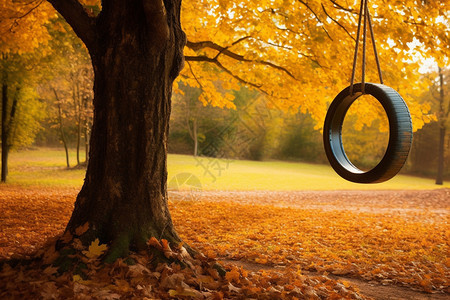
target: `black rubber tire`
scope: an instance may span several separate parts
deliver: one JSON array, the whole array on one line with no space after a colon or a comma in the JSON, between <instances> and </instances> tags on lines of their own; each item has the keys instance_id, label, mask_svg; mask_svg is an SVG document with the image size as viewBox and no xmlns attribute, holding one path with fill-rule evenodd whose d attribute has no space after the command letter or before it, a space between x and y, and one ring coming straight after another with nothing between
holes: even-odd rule
<instances>
[{"instance_id":1,"label":"black rubber tire","mask_svg":"<svg viewBox=\"0 0 450 300\"><path fill-rule=\"evenodd\" d=\"M324 146L327 157L332 167L341 177L352 182L361 183L378 183L386 181L395 176L402 168L408 156L412 142L412 125L410 113L406 104L400 95L393 89L387 86L381 84L365 83L365 93L373 96L380 102L386 112L389 122L389 142L383 158L375 167L366 172L359 169L352 164L345 153L342 141L342 127L345 116L352 103L359 97L363 95L361 91L361 83L353 85L353 95L350 95L350 87L346 88L339 93L330 105L326 116L323 133Z\"/></svg>"}]
</instances>

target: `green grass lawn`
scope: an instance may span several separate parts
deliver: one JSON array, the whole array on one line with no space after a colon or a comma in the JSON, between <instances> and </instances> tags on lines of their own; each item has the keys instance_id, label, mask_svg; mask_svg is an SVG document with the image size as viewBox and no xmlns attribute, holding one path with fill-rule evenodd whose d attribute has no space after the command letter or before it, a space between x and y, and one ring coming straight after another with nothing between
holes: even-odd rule
<instances>
[{"instance_id":1,"label":"green grass lawn","mask_svg":"<svg viewBox=\"0 0 450 300\"><path fill-rule=\"evenodd\" d=\"M339 190L362 189L430 189L442 187L450 188L450 183L445 183L443 187L435 185L433 179L422 178L410 176L400 175L385 183L364 185L348 182L341 178L327 165L321 165L275 161L261 162L238 160L226 160L201 157L195 158L191 156L171 154L168 158L169 180L169 188L173 189L185 179L190 179L186 182L196 185L193 179L200 183L202 189L209 190ZM66 169L65 164L65 155L63 149L56 149L40 148L42 149L13 152L10 154L8 183L15 185L25 185L82 187L85 169ZM70 155L72 166L76 164L75 151L71 150ZM80 154L83 162L84 153ZM177 182L174 178L182 179Z\"/></svg>"}]
</instances>

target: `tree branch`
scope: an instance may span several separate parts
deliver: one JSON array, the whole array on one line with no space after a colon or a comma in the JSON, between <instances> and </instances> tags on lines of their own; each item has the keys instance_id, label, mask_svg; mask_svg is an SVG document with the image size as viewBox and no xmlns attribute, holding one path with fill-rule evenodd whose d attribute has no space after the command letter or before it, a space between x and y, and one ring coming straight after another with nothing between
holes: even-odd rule
<instances>
[{"instance_id":1,"label":"tree branch","mask_svg":"<svg viewBox=\"0 0 450 300\"><path fill-rule=\"evenodd\" d=\"M339 4L338 4L336 0L329 0L335 5L333 6L337 9L339 9L354 15L358 15L359 13L359 11L357 10L347 8ZM372 17L371 15L371 19L383 19L386 18L382 15L379 15L377 16L373 15Z\"/></svg>"},{"instance_id":2,"label":"tree branch","mask_svg":"<svg viewBox=\"0 0 450 300\"><path fill-rule=\"evenodd\" d=\"M186 60L187 63L189 67L191 73L196 81L199 85L201 89L202 88L203 90L203 86L202 85L198 79L193 71L192 67L189 61Z\"/></svg>"},{"instance_id":3,"label":"tree branch","mask_svg":"<svg viewBox=\"0 0 450 300\"><path fill-rule=\"evenodd\" d=\"M24 13L22 15L9 17L8 19L21 19L25 17L31 13L41 5L45 0L42 0L38 1L33 1L29 3L25 4L28 5L30 5L34 3L34 2L38 2L37 4L28 10Z\"/></svg>"},{"instance_id":4,"label":"tree branch","mask_svg":"<svg viewBox=\"0 0 450 300\"><path fill-rule=\"evenodd\" d=\"M262 85L253 83L245 80L231 72L232 71L228 69L224 66L217 60L213 61L216 65L241 83L245 85L248 85L258 89L264 93L267 94L267 92L261 89Z\"/></svg>"},{"instance_id":5,"label":"tree branch","mask_svg":"<svg viewBox=\"0 0 450 300\"><path fill-rule=\"evenodd\" d=\"M324 24L313 9L305 2L301 0L296 0L305 6L315 17L318 22L322 24ZM321 27L324 31L330 40L333 41L332 37L330 35L324 26L322 25Z\"/></svg>"},{"instance_id":6,"label":"tree branch","mask_svg":"<svg viewBox=\"0 0 450 300\"><path fill-rule=\"evenodd\" d=\"M93 50L96 48L97 41L96 22L95 24L96 18L89 16L80 2L76 0L48 0L56 10L60 13L73 29L77 35L85 44L88 49Z\"/></svg>"},{"instance_id":7,"label":"tree branch","mask_svg":"<svg viewBox=\"0 0 450 300\"><path fill-rule=\"evenodd\" d=\"M262 93L270 96L270 94L262 88L262 85L247 81L237 75L233 73L216 59L214 58L210 58L206 56L185 56L185 61L187 62L191 61L202 62L209 62L214 64L224 71L239 82L245 85L247 85L257 89L262 92Z\"/></svg>"},{"instance_id":8,"label":"tree branch","mask_svg":"<svg viewBox=\"0 0 450 300\"><path fill-rule=\"evenodd\" d=\"M222 54L234 59L238 61L256 63L269 66L273 68L277 69L285 73L289 76L295 80L297 80L293 74L285 68L270 62L261 60L255 60L247 59L243 56L235 53L231 51L227 48L210 41L194 42L187 41L186 46L192 50L197 51L201 49L208 48L213 49L219 51L219 54L213 58L209 58L205 56L198 56L199 60L197 60L193 56L185 57L185 59L189 58L191 61L206 61L215 63L219 55ZM232 44L233 45L240 41L250 37L246 37L240 39Z\"/></svg>"},{"instance_id":9,"label":"tree branch","mask_svg":"<svg viewBox=\"0 0 450 300\"><path fill-rule=\"evenodd\" d=\"M191 61L202 62L207 62L214 63L215 59L207 57L207 56L202 55L200 56L185 56L185 61L187 62Z\"/></svg>"},{"instance_id":10,"label":"tree branch","mask_svg":"<svg viewBox=\"0 0 450 300\"><path fill-rule=\"evenodd\" d=\"M33 2L38 2L37 4L29 9L24 13L20 15L14 16L9 17L8 19L14 20L10 26L9 31L13 33L15 33L14 32L13 28L19 25L19 20L23 19L24 18L30 14L40 6L45 0L41 0L39 1L33 1L29 3L25 4L26 5L30 5L35 3Z\"/></svg>"},{"instance_id":11,"label":"tree branch","mask_svg":"<svg viewBox=\"0 0 450 300\"><path fill-rule=\"evenodd\" d=\"M343 7L342 5L338 4L336 0L330 0L335 6L335 7L348 12L356 14L358 13L357 11Z\"/></svg>"},{"instance_id":12,"label":"tree branch","mask_svg":"<svg viewBox=\"0 0 450 300\"><path fill-rule=\"evenodd\" d=\"M327 16L328 17L340 27L355 41L357 40L348 32L348 31L345 27L336 20L330 16L326 10L324 5L323 4L322 2L322 8L324 12Z\"/></svg>"}]
</instances>

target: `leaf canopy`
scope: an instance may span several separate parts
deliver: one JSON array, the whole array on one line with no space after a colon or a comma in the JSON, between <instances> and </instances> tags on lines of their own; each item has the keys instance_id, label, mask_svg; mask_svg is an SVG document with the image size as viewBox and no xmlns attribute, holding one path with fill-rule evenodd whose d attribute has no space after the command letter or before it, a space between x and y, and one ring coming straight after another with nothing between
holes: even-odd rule
<instances>
[{"instance_id":1,"label":"leaf canopy","mask_svg":"<svg viewBox=\"0 0 450 300\"><path fill-rule=\"evenodd\" d=\"M327 107L337 93L348 85L351 75L360 0L265 0L261 1L185 0L182 4L182 21L188 40L185 50L187 64L179 78L185 84L203 89L199 98L202 103L225 108L235 108L234 97L230 90L239 90L240 86L245 85L257 90L268 99L272 107L294 112L309 112L318 123L322 124ZM371 0L369 6L385 83L394 88L403 96L409 105L416 130L432 119L428 105L419 103L415 100L430 83L417 71L426 58L431 58L442 66L448 64L450 55L450 40L449 31L450 4L446 1L407 0L403 1ZM0 51L4 53L30 51L48 38L48 32L41 26L56 14L46 1L0 0ZM368 38L366 81L378 82L371 42ZM95 18L102 9L98 1L84 0L83 4L89 17ZM374 113L365 114L363 122L370 122L378 116ZM355 80L360 81L361 65L359 61Z\"/></svg>"}]
</instances>

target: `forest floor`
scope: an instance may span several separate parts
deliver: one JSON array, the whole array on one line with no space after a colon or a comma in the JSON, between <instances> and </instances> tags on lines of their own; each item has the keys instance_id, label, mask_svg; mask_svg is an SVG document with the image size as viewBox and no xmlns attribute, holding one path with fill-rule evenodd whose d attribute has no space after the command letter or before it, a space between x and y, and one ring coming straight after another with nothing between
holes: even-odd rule
<instances>
[{"instance_id":1,"label":"forest floor","mask_svg":"<svg viewBox=\"0 0 450 300\"><path fill-rule=\"evenodd\" d=\"M322 298L415 299L448 299L450 291L450 262L449 251L450 229L448 223L450 211L450 189L433 190L371 191L298 191L287 192L241 191L169 191L169 204L176 229L186 242L199 250L210 260L217 260L227 267L226 282L215 287L221 292L214 293L212 288L201 293L184 285L184 290L172 289L166 294L173 298L247 298L250 292L253 298L294 298L289 295L311 299ZM0 185L0 260L26 256L43 247L47 240L62 233L71 213L78 188L23 187ZM132 283L117 280L101 288L97 287L97 299L130 299L134 294ZM4 267L0 271L0 296L13 298L13 289L18 287L12 280L24 282L27 274ZM88 281L75 276L66 278L68 287L82 295L93 291ZM44 279L31 282L37 294L36 284L42 285L40 298L56 299L58 283L47 284ZM143 284L137 286L142 296ZM174 279L175 273L166 278Z\"/></svg>"}]
</instances>

